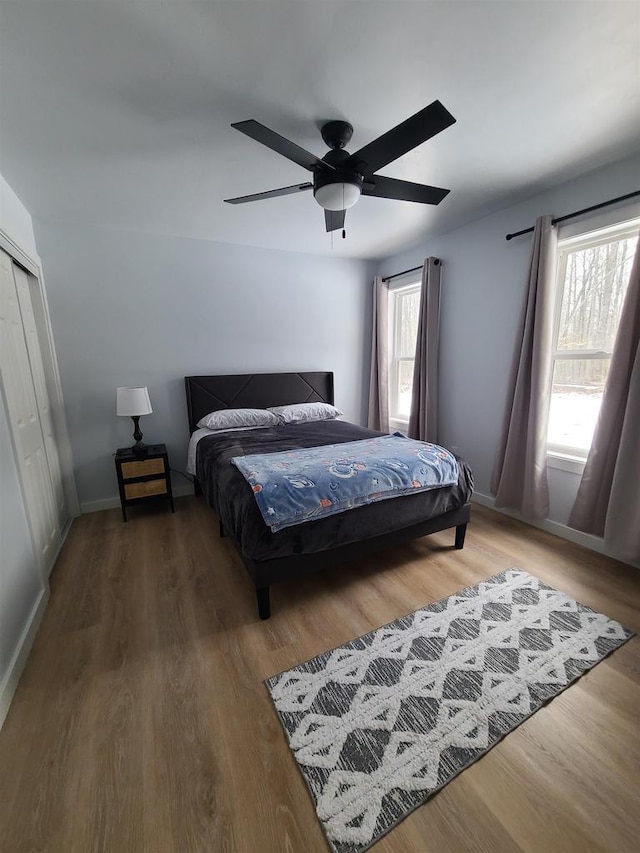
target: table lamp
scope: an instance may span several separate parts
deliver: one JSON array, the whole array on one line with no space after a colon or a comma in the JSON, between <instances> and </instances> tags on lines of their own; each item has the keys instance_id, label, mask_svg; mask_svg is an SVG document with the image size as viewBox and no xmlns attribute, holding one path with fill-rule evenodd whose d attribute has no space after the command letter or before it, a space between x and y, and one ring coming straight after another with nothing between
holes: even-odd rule
<instances>
[{"instance_id":1,"label":"table lamp","mask_svg":"<svg viewBox=\"0 0 640 853\"><path fill-rule=\"evenodd\" d=\"M130 416L134 424L134 431L133 435L135 442L131 449L135 453L139 455L144 455L147 451L147 447L142 441L143 435L139 425L139 417L153 412L147 387L117 387L117 401L116 412L118 416Z\"/></svg>"}]
</instances>

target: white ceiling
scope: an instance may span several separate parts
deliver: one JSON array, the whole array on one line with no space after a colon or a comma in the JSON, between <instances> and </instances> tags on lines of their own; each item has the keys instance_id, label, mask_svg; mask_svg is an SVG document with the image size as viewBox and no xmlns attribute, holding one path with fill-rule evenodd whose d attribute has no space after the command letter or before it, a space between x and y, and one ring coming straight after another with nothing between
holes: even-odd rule
<instances>
[{"instance_id":1,"label":"white ceiling","mask_svg":"<svg viewBox=\"0 0 640 853\"><path fill-rule=\"evenodd\" d=\"M379 257L556 183L629 154L640 147L640 2L444 2L279 0L212 2L82 0L2 1L0 5L0 170L36 218L55 219L288 250L369 258ZM224 204L222 199L306 181L309 173L230 128L230 122L254 118L321 156L326 150L317 128L322 119L345 118L355 126L351 152L438 98L456 118L458 123L381 171L385 175L452 188L439 208L363 197L347 216L347 240L325 234L323 214L310 193L235 206Z\"/></svg>"}]
</instances>

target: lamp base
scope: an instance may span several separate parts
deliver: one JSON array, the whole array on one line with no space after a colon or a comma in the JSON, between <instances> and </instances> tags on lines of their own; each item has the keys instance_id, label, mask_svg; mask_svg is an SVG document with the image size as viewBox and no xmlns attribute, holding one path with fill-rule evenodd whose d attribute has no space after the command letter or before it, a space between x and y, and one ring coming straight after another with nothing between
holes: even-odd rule
<instances>
[{"instance_id":1,"label":"lamp base","mask_svg":"<svg viewBox=\"0 0 640 853\"><path fill-rule=\"evenodd\" d=\"M134 424L134 431L133 436L135 440L135 444L131 447L131 451L137 455L143 456L147 454L148 450L147 445L142 442L143 435L139 425L139 416L131 416Z\"/></svg>"}]
</instances>

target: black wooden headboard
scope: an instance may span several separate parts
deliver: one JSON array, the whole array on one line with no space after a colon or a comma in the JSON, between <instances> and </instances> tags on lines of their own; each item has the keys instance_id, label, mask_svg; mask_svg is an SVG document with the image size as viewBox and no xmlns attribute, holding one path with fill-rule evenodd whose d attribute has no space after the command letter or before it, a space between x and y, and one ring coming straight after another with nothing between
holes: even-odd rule
<instances>
[{"instance_id":1,"label":"black wooden headboard","mask_svg":"<svg viewBox=\"0 0 640 853\"><path fill-rule=\"evenodd\" d=\"M302 372L300 373L259 373L185 377L189 424L191 433L195 430L200 419L212 411L228 408L264 408L295 403L321 401L334 404L333 372Z\"/></svg>"}]
</instances>

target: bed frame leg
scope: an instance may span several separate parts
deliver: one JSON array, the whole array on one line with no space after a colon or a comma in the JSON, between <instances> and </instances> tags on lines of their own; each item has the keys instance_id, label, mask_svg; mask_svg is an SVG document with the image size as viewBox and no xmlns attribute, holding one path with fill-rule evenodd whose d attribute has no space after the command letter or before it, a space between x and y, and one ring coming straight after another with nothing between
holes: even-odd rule
<instances>
[{"instance_id":1,"label":"bed frame leg","mask_svg":"<svg viewBox=\"0 0 640 853\"><path fill-rule=\"evenodd\" d=\"M455 549L459 550L463 549L464 544L467 525L466 523L456 526L455 543Z\"/></svg>"},{"instance_id":2,"label":"bed frame leg","mask_svg":"<svg viewBox=\"0 0 640 853\"><path fill-rule=\"evenodd\" d=\"M194 489L194 495L197 496L201 496L202 494L202 490L199 482L198 479L194 477L193 483Z\"/></svg>"},{"instance_id":3,"label":"bed frame leg","mask_svg":"<svg viewBox=\"0 0 640 853\"><path fill-rule=\"evenodd\" d=\"M219 521L219 532L220 538L224 538L225 536L224 528L222 522L223 521Z\"/></svg>"},{"instance_id":4,"label":"bed frame leg","mask_svg":"<svg viewBox=\"0 0 640 853\"><path fill-rule=\"evenodd\" d=\"M270 590L268 586L266 587L256 588L256 592L260 619L264 620L269 619L271 614L270 609Z\"/></svg>"}]
</instances>

